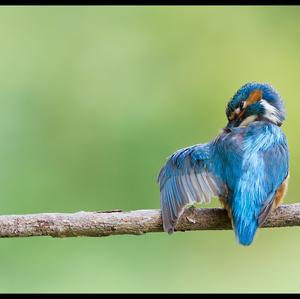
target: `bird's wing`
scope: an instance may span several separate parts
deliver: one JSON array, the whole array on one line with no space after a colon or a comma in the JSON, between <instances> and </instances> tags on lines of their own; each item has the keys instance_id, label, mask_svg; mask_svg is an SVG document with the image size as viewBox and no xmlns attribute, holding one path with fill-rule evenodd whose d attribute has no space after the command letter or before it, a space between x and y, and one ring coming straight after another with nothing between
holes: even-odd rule
<instances>
[{"instance_id":1,"label":"bird's wing","mask_svg":"<svg viewBox=\"0 0 300 299\"><path fill-rule=\"evenodd\" d=\"M204 202L209 202L211 197L220 195L223 187L221 180L214 174L210 166L211 160L211 144L204 144L202 145L197 145L179 150L169 157L165 165L161 170L158 177L158 181L160 185L160 197L163 221L164 230L169 233L172 233L177 222L187 203Z\"/></svg>"},{"instance_id":2,"label":"bird's wing","mask_svg":"<svg viewBox=\"0 0 300 299\"><path fill-rule=\"evenodd\" d=\"M258 219L258 223L260 227L263 224L270 212L275 198L275 194L278 189L286 179L288 175L289 169L289 154L288 149L287 142L285 138L283 138L282 142L273 145L273 147L261 153L264 163L265 171L266 175L264 179L264 184L266 189L269 190L269 196L261 208L260 213Z\"/></svg>"}]
</instances>

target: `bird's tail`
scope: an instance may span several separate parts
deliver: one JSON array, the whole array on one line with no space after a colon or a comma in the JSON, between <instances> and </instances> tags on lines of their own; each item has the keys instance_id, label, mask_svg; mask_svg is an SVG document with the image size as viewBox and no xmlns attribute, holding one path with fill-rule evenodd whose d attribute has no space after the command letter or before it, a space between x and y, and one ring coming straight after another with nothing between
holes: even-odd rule
<instances>
[{"instance_id":1,"label":"bird's tail","mask_svg":"<svg viewBox=\"0 0 300 299\"><path fill-rule=\"evenodd\" d=\"M252 243L256 233L259 226L257 216L256 206L255 206L253 201L248 198L250 196L242 196L236 195L232 203L232 207L231 211L233 228L235 233L236 238L239 244L246 246L250 245Z\"/></svg>"},{"instance_id":2,"label":"bird's tail","mask_svg":"<svg viewBox=\"0 0 300 299\"><path fill-rule=\"evenodd\" d=\"M236 238L239 244L246 246L248 246L252 243L258 227L257 222L254 218L253 221L241 221L241 220L234 224L234 230Z\"/></svg>"}]
</instances>

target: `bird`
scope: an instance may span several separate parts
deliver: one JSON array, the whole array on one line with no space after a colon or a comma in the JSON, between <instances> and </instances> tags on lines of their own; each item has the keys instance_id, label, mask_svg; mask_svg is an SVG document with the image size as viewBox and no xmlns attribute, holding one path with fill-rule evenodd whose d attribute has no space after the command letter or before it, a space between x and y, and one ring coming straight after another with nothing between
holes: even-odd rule
<instances>
[{"instance_id":1,"label":"bird","mask_svg":"<svg viewBox=\"0 0 300 299\"><path fill-rule=\"evenodd\" d=\"M198 144L180 149L169 156L158 174L157 180L160 190L160 204L164 231L170 234L174 232L179 219L187 205L210 202L212 197L217 197L228 213L237 243L246 246L252 244L258 229L263 224L270 213L280 205L287 191L289 175L289 152L287 138L281 129L281 125L286 118L286 114L283 100L277 91L269 83L249 82L238 89L228 103L226 109L227 124L216 137L207 143Z\"/></svg>"}]
</instances>

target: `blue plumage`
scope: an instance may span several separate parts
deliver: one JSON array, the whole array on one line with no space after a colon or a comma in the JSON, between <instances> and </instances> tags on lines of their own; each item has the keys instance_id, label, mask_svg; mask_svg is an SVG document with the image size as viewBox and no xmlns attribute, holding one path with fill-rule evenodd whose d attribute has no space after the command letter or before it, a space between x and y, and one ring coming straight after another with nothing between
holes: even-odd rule
<instances>
[{"instance_id":1,"label":"blue plumage","mask_svg":"<svg viewBox=\"0 0 300 299\"><path fill-rule=\"evenodd\" d=\"M237 240L244 245L251 244L258 227L262 225L271 210L277 207L285 193L289 171L289 155L286 137L280 128L282 122L285 118L285 113L282 101L279 95L270 85L258 83L248 83L238 90L229 103L226 110L228 121L227 126L222 133L209 143L196 145L179 150L169 157L165 165L161 170L158 179L160 185L161 203L164 230L170 233L174 231L177 222L186 204L197 202L208 202L213 196L221 199L230 216Z\"/></svg>"}]
</instances>

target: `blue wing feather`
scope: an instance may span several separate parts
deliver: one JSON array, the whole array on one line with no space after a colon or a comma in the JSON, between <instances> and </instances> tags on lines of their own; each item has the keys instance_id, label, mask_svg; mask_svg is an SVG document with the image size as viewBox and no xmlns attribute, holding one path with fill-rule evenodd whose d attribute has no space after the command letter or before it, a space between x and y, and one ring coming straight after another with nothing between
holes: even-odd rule
<instances>
[{"instance_id":1,"label":"blue wing feather","mask_svg":"<svg viewBox=\"0 0 300 299\"><path fill-rule=\"evenodd\" d=\"M258 220L258 225L260 226L263 224L271 210L275 196L276 191L287 177L289 172L289 153L288 149L287 140L283 134L281 142L275 144L267 150L262 152L262 157L265 169L266 176L265 174L264 180L266 187L269 192L268 198L263 205L260 212Z\"/></svg>"},{"instance_id":2,"label":"blue wing feather","mask_svg":"<svg viewBox=\"0 0 300 299\"><path fill-rule=\"evenodd\" d=\"M164 230L170 233L174 231L175 226L186 204L197 202L208 202L212 196L217 196L221 193L222 185L221 181L212 172L210 165L212 164L211 149L212 144L208 144L196 145L176 151L167 161L165 165L161 170L158 177L158 181L160 185L160 191L163 222Z\"/></svg>"}]
</instances>

